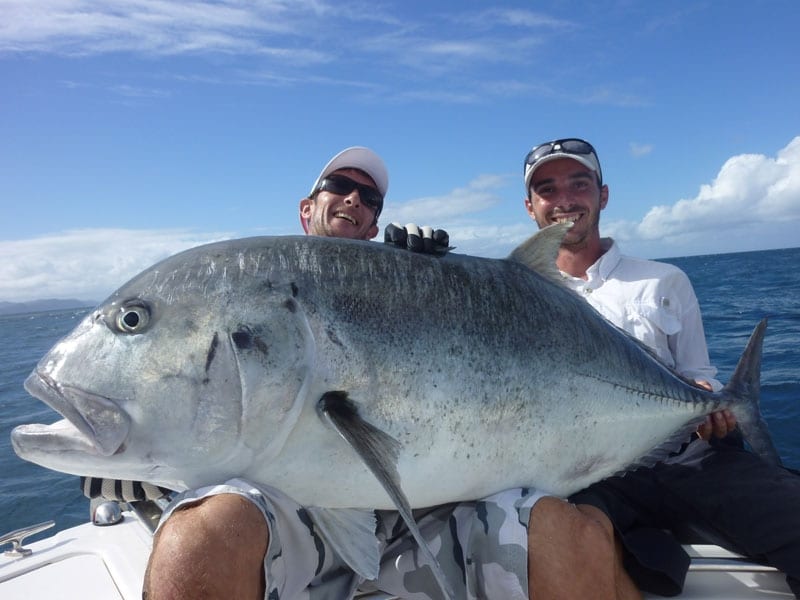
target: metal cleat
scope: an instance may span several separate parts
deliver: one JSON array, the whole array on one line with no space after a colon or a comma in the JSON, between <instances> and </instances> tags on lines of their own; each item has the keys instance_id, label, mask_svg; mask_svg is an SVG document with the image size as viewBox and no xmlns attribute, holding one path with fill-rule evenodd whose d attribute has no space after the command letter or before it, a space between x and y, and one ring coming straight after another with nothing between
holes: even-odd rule
<instances>
[{"instance_id":1,"label":"metal cleat","mask_svg":"<svg viewBox=\"0 0 800 600\"><path fill-rule=\"evenodd\" d=\"M4 551L5 556L14 557L22 557L30 555L32 551L22 546L23 540L32 535L53 527L56 521L51 520L45 522L15 530L0 537L0 546L5 544L12 543L12 549Z\"/></svg>"}]
</instances>

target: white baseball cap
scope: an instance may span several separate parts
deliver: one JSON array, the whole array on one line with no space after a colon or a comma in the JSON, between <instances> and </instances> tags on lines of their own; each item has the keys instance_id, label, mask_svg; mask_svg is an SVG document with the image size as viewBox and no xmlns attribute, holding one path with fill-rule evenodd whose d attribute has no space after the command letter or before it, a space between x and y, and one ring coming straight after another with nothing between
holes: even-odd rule
<instances>
[{"instance_id":1,"label":"white baseball cap","mask_svg":"<svg viewBox=\"0 0 800 600\"><path fill-rule=\"evenodd\" d=\"M317 189L323 179L336 170L348 168L354 168L362 171L371 177L381 195L385 197L388 190L388 173L384 162L375 152L368 148L360 146L355 146L344 149L336 155L327 163L314 183L309 194L312 195Z\"/></svg>"},{"instance_id":2,"label":"white baseball cap","mask_svg":"<svg viewBox=\"0 0 800 600\"><path fill-rule=\"evenodd\" d=\"M524 166L524 178L526 190L530 187L530 183L534 173L539 167L553 160L569 158L578 162L595 173L602 184L602 173L595 149L587 141L576 138L569 138L541 144L533 148L527 155Z\"/></svg>"}]
</instances>

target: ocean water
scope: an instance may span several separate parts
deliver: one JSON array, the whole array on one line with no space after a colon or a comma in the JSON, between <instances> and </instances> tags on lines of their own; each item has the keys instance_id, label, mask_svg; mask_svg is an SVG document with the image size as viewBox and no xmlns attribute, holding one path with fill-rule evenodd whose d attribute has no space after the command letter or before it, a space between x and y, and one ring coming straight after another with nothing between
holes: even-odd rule
<instances>
[{"instance_id":1,"label":"ocean water","mask_svg":"<svg viewBox=\"0 0 800 600\"><path fill-rule=\"evenodd\" d=\"M762 409L785 464L800 469L800 268L800 248L668 259L689 274L701 304L711 360L719 369L718 379L728 381L754 326L765 316L769 321L763 352L761 399ZM91 308L0 316L0 534L28 525L54 519L59 530L87 521L89 517L88 501L80 491L77 477L51 471L18 459L10 446L10 432L16 425L35 422L54 422L58 417L54 411L25 392L22 384L38 361L59 338L70 331Z\"/></svg>"}]
</instances>

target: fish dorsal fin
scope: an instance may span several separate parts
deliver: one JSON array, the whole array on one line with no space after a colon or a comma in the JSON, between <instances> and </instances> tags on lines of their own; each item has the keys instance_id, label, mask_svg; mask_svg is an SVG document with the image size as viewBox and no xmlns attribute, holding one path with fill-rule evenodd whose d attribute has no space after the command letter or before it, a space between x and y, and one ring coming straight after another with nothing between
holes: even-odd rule
<instances>
[{"instance_id":1,"label":"fish dorsal fin","mask_svg":"<svg viewBox=\"0 0 800 600\"><path fill-rule=\"evenodd\" d=\"M541 229L512 251L508 259L522 264L530 268L546 278L559 284L563 283L561 275L556 265L556 260L563 237L573 224L571 222L551 225Z\"/></svg>"},{"instance_id":2,"label":"fish dorsal fin","mask_svg":"<svg viewBox=\"0 0 800 600\"><path fill-rule=\"evenodd\" d=\"M412 514L410 505L401 487L397 464L400 447L399 442L389 435L361 418L356 404L350 400L344 391L332 391L324 394L318 402L317 409L356 452L379 482L391 499L422 552L429 559L435 577L446 598L455 599L455 596L438 561L422 536Z\"/></svg>"}]
</instances>

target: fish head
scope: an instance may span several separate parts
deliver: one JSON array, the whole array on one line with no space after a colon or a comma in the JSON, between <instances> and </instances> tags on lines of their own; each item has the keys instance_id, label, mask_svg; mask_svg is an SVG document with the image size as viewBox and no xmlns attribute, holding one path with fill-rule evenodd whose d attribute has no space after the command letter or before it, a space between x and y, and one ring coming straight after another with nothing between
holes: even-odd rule
<instances>
[{"instance_id":1,"label":"fish head","mask_svg":"<svg viewBox=\"0 0 800 600\"><path fill-rule=\"evenodd\" d=\"M25 383L26 390L65 417L53 425L21 425L12 432L12 443L19 457L52 469L80 475L146 481L177 489L218 482L221 477L244 476L252 464L277 452L300 411L312 346L303 312L293 298L292 285L272 282L265 286L258 273L245 274L237 267L233 276L227 269L227 253L211 257L199 249L177 262L171 261L152 267L115 292L42 358ZM237 277L238 283L233 290L230 278Z\"/></svg>"}]
</instances>

